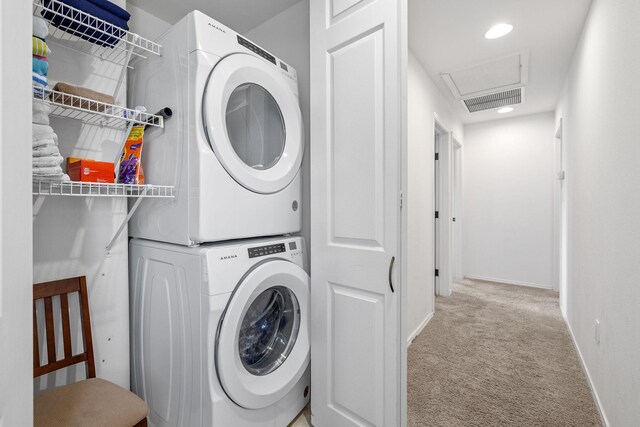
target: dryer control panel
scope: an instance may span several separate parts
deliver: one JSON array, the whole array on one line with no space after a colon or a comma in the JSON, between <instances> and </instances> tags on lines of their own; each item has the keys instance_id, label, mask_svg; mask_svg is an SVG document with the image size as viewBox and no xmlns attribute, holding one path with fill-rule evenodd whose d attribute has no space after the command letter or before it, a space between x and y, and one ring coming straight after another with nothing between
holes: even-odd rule
<instances>
[{"instance_id":1,"label":"dryer control panel","mask_svg":"<svg viewBox=\"0 0 640 427\"><path fill-rule=\"evenodd\" d=\"M237 37L238 43L258 55L277 66L275 57L256 45L238 35Z\"/></svg>"},{"instance_id":2,"label":"dryer control panel","mask_svg":"<svg viewBox=\"0 0 640 427\"><path fill-rule=\"evenodd\" d=\"M238 44L244 47L259 56L277 66L279 65L282 74L286 77L292 80L297 82L297 74L296 70L275 57L271 54L265 50L246 39L239 35L236 35Z\"/></svg>"}]
</instances>

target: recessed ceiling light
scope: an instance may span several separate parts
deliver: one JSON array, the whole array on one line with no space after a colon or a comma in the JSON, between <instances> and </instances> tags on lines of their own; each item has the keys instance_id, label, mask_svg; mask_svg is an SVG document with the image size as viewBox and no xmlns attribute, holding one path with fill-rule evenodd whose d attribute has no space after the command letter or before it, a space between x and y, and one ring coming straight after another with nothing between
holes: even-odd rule
<instances>
[{"instance_id":1,"label":"recessed ceiling light","mask_svg":"<svg viewBox=\"0 0 640 427\"><path fill-rule=\"evenodd\" d=\"M513 26L509 24L501 23L494 26L489 30L485 34L485 38L490 39L496 39L504 36L508 34L513 30Z\"/></svg>"},{"instance_id":2,"label":"recessed ceiling light","mask_svg":"<svg viewBox=\"0 0 640 427\"><path fill-rule=\"evenodd\" d=\"M511 112L515 109L511 107L505 107L500 109L496 112L499 114L503 114Z\"/></svg>"}]
</instances>

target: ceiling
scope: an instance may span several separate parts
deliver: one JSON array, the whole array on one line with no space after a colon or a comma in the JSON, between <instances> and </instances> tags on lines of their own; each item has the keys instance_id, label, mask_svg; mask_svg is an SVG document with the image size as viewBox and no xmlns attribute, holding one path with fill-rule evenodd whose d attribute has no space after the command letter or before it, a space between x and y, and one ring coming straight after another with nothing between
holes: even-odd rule
<instances>
[{"instance_id":1,"label":"ceiling","mask_svg":"<svg viewBox=\"0 0 640 427\"><path fill-rule=\"evenodd\" d=\"M198 10L240 33L244 33L254 28L298 2L299 0L173 0L126 0L130 3L171 24L173 24L193 10Z\"/></svg>"},{"instance_id":2,"label":"ceiling","mask_svg":"<svg viewBox=\"0 0 640 427\"><path fill-rule=\"evenodd\" d=\"M466 124L555 110L568 70L592 0L409 0L409 47L442 93ZM498 115L494 109L470 114L453 94L441 76L442 73L453 73L467 68L482 69L482 64L523 52L528 56L528 78L525 88L524 102L510 113ZM504 22L515 26L511 33L502 38L491 40L484 39L484 33L495 24ZM484 76L478 76L478 80L491 80Z\"/></svg>"}]
</instances>

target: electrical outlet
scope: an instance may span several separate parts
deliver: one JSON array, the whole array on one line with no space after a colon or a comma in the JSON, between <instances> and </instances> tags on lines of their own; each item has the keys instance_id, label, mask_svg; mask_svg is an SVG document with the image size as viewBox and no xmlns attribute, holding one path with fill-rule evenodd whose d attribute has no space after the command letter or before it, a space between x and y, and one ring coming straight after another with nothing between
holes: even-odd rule
<instances>
[{"instance_id":1,"label":"electrical outlet","mask_svg":"<svg viewBox=\"0 0 640 427\"><path fill-rule=\"evenodd\" d=\"M595 322L595 336L596 344L600 345L600 323L599 319L596 319Z\"/></svg>"}]
</instances>

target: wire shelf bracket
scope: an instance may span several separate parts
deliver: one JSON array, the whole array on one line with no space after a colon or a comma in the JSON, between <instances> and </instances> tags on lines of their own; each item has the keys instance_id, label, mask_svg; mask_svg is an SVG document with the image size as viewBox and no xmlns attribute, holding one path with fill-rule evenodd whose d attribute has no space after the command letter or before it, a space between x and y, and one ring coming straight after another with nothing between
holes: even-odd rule
<instances>
[{"instance_id":1,"label":"wire shelf bracket","mask_svg":"<svg viewBox=\"0 0 640 427\"><path fill-rule=\"evenodd\" d=\"M127 215L109 243L106 247L107 256L109 256L112 248L118 238L139 206L146 194L147 190L145 189L143 194L138 197L134 204L128 212Z\"/></svg>"}]
</instances>

